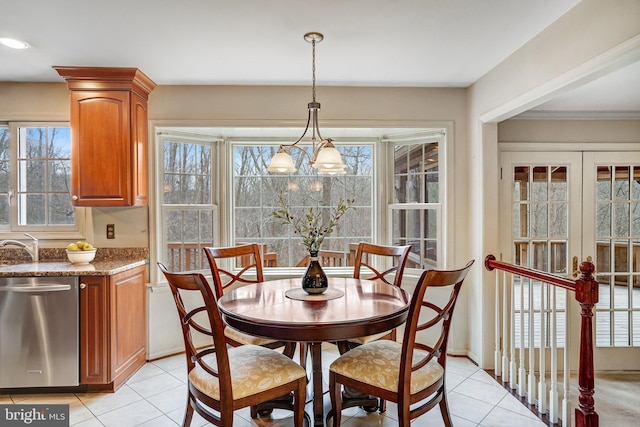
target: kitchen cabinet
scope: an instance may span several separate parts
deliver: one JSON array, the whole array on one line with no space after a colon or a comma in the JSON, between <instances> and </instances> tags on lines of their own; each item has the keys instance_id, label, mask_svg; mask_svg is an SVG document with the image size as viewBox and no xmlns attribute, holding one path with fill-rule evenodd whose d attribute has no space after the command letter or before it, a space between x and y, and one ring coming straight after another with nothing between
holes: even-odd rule
<instances>
[{"instance_id":1,"label":"kitchen cabinet","mask_svg":"<svg viewBox=\"0 0 640 427\"><path fill-rule=\"evenodd\" d=\"M71 196L73 206L148 206L148 96L156 84L136 68L88 67L53 67L67 82L70 93L71 161Z\"/></svg>"},{"instance_id":2,"label":"kitchen cabinet","mask_svg":"<svg viewBox=\"0 0 640 427\"><path fill-rule=\"evenodd\" d=\"M89 390L113 391L121 385L146 362L146 266L140 266L109 276L80 276L80 383L88 386Z\"/></svg>"}]
</instances>

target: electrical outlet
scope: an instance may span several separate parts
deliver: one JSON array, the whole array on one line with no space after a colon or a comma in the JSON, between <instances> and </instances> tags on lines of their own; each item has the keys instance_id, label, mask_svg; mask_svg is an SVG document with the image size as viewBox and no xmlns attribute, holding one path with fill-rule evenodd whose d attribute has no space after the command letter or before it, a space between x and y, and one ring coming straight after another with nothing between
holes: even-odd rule
<instances>
[{"instance_id":1,"label":"electrical outlet","mask_svg":"<svg viewBox=\"0 0 640 427\"><path fill-rule=\"evenodd\" d=\"M109 239L115 239L115 225L113 224L107 224L106 227L106 238Z\"/></svg>"}]
</instances>

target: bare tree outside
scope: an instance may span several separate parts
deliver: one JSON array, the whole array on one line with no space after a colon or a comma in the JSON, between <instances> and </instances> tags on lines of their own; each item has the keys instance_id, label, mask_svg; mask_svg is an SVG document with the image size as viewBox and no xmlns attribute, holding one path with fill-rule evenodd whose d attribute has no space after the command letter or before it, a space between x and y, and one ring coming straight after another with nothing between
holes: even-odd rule
<instances>
[{"instance_id":1,"label":"bare tree outside","mask_svg":"<svg viewBox=\"0 0 640 427\"><path fill-rule=\"evenodd\" d=\"M233 149L234 183L234 234L236 243L253 242L265 245L266 251L277 255L277 267L297 266L307 254L299 236L295 235L293 228L282 224L270 215L278 206L278 193L283 191L294 215L300 215L311 206L320 210L326 223L332 208L336 206L340 198L354 200L355 210L351 210L341 219L334 232L325 239L321 250L342 252L347 260L350 243L372 240L372 206L373 202L372 159L372 144L352 145L343 145L339 147L348 172L344 175L320 176L307 163L308 157L293 149L291 155L299 172L288 175L271 175L266 170L271 158L277 152L278 144L270 145L236 144Z\"/></svg>"}]
</instances>

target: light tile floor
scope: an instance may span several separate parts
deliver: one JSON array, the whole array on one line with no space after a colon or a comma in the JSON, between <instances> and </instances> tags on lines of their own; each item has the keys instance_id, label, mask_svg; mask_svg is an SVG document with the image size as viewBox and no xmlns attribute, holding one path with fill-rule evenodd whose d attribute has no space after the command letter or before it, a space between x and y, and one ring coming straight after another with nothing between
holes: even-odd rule
<instances>
[{"instance_id":1,"label":"light tile floor","mask_svg":"<svg viewBox=\"0 0 640 427\"><path fill-rule=\"evenodd\" d=\"M186 404L186 371L184 355L177 355L148 363L115 393L82 393L76 394L0 395L0 403L68 403L70 407L71 426L80 427L118 426L173 427L181 424ZM546 425L499 385L492 377L465 358L449 357L447 364L447 386L450 409L455 427L542 427ZM367 426L398 427L395 404L388 402L386 414L369 414L358 408L349 408L343 412L342 427L363 427ZM234 427L272 426L277 427L292 426L291 412L277 410L269 417L251 420L248 408L235 412ZM414 422L415 426L444 426L439 410L436 408ZM324 345L323 358L325 388L328 376L328 366L339 354L333 345ZM210 425L195 413L191 426L196 427ZM329 396L325 394L325 414L330 408ZM311 412L310 402L306 409Z\"/></svg>"}]
</instances>

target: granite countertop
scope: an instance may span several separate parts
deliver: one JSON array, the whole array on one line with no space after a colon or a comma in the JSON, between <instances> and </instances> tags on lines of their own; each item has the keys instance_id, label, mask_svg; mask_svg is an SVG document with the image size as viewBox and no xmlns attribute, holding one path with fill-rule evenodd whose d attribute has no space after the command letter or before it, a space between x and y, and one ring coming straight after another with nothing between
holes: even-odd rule
<instances>
[{"instance_id":1,"label":"granite countertop","mask_svg":"<svg viewBox=\"0 0 640 427\"><path fill-rule=\"evenodd\" d=\"M25 251L18 249L8 249L0 252L0 277L29 276L45 277L50 276L99 276L112 275L140 266L148 264L148 248L100 248L96 253L96 258L88 264L80 265L69 262L63 249L43 249L40 253L40 262L35 262L24 258Z\"/></svg>"},{"instance_id":2,"label":"granite countertop","mask_svg":"<svg viewBox=\"0 0 640 427\"><path fill-rule=\"evenodd\" d=\"M0 277L31 276L38 276L42 277L51 276L77 276L81 275L88 276L97 276L112 275L140 266L145 265L149 262L144 259L137 260L115 260L93 261L91 263L83 265L77 265L65 260L55 261L31 262L9 263L0 263Z\"/></svg>"}]
</instances>

